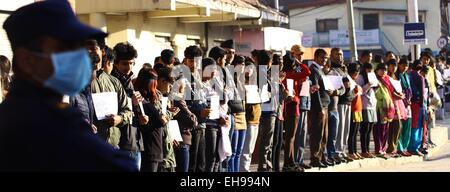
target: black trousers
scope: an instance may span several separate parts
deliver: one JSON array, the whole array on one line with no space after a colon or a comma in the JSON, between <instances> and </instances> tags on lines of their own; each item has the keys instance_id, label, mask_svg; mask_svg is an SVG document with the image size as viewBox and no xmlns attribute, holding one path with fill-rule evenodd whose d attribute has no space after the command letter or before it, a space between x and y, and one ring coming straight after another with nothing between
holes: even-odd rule
<instances>
[{"instance_id":1,"label":"black trousers","mask_svg":"<svg viewBox=\"0 0 450 192\"><path fill-rule=\"evenodd\" d=\"M283 121L276 119L274 134L273 139L273 152L272 154L273 168L275 172L280 172L280 155L283 143Z\"/></svg>"},{"instance_id":2,"label":"black trousers","mask_svg":"<svg viewBox=\"0 0 450 192\"><path fill-rule=\"evenodd\" d=\"M360 134L361 145L362 153L367 153L369 152L369 148L371 132L372 131L375 124L376 123L370 122L362 122L361 125Z\"/></svg>"},{"instance_id":3,"label":"black trousers","mask_svg":"<svg viewBox=\"0 0 450 192\"><path fill-rule=\"evenodd\" d=\"M328 135L328 109L326 108L322 108L322 110L311 110L309 114L309 121L310 129L308 130L310 137L310 141L311 163L323 161L325 157L324 152L326 148ZM324 113L322 114L324 115L320 115L320 112Z\"/></svg>"},{"instance_id":4,"label":"black trousers","mask_svg":"<svg viewBox=\"0 0 450 192\"><path fill-rule=\"evenodd\" d=\"M206 142L205 150L205 154L206 166L205 171L208 172L219 172L220 164L221 164L218 152L219 143L219 139L221 136L221 134L218 128L214 127L207 127L205 131L205 144Z\"/></svg>"},{"instance_id":5,"label":"black trousers","mask_svg":"<svg viewBox=\"0 0 450 192\"><path fill-rule=\"evenodd\" d=\"M351 122L350 127L348 142L348 151L351 155L352 154L357 152L357 134L360 128L360 123L358 122Z\"/></svg>"},{"instance_id":6,"label":"black trousers","mask_svg":"<svg viewBox=\"0 0 450 192\"><path fill-rule=\"evenodd\" d=\"M189 172L205 172L205 129L194 129L192 133L192 144L190 148L190 159Z\"/></svg>"}]
</instances>

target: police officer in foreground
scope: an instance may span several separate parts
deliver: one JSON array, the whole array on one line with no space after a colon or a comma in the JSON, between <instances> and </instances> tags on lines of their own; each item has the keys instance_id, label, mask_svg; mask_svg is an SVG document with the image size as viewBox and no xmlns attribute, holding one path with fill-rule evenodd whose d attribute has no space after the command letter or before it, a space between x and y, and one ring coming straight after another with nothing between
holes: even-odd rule
<instances>
[{"instance_id":1,"label":"police officer in foreground","mask_svg":"<svg viewBox=\"0 0 450 192\"><path fill-rule=\"evenodd\" d=\"M0 106L0 157L0 171L138 171L131 159L125 154L116 150L93 134L90 126L83 118L81 113L61 103L63 95L75 95L88 85L91 79L92 69L87 50L82 46L87 38L103 38L108 35L101 31L87 26L79 22L69 4L66 0L49 0L33 3L23 7L12 13L5 22L3 27L7 33L14 54L13 59L13 70L16 76L12 83L10 91L5 100Z\"/></svg>"}]
</instances>

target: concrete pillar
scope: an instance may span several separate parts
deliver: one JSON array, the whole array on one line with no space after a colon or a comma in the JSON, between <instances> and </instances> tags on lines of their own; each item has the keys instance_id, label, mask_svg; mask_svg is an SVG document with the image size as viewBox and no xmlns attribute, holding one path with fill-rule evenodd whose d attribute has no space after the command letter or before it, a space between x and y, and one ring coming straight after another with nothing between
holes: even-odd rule
<instances>
[{"instance_id":1,"label":"concrete pillar","mask_svg":"<svg viewBox=\"0 0 450 192\"><path fill-rule=\"evenodd\" d=\"M107 16L103 13L90 13L89 16L89 24L94 27L98 28L105 32L107 32L106 17Z\"/></svg>"}]
</instances>

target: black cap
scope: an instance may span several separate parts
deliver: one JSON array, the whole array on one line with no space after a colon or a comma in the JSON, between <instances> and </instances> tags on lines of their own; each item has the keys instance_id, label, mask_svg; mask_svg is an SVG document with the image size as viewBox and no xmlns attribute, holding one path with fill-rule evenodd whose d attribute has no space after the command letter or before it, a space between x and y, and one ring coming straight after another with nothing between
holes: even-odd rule
<instances>
[{"instance_id":1,"label":"black cap","mask_svg":"<svg viewBox=\"0 0 450 192\"><path fill-rule=\"evenodd\" d=\"M230 40L227 40L221 43L220 46L222 48L236 49L234 47L234 42L231 38Z\"/></svg>"},{"instance_id":2,"label":"black cap","mask_svg":"<svg viewBox=\"0 0 450 192\"><path fill-rule=\"evenodd\" d=\"M107 34L100 30L81 23L76 16L67 0L47 0L33 3L20 8L11 14L4 23L3 27L7 33L9 39L12 47L24 46L30 42L44 36L56 37L62 40L73 41L82 41L91 38L103 38L107 36Z\"/></svg>"}]
</instances>

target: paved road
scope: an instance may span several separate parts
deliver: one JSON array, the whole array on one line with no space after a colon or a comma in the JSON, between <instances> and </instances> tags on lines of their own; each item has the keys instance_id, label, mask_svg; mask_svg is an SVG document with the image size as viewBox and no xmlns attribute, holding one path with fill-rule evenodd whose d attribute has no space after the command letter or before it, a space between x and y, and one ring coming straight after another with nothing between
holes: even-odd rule
<instances>
[{"instance_id":1,"label":"paved road","mask_svg":"<svg viewBox=\"0 0 450 192\"><path fill-rule=\"evenodd\" d=\"M396 166L388 167L367 168L355 169L350 171L355 172L450 172L450 140L444 146L443 145L437 154L436 154L427 161L416 163L405 164L400 167Z\"/></svg>"},{"instance_id":2,"label":"paved road","mask_svg":"<svg viewBox=\"0 0 450 192\"><path fill-rule=\"evenodd\" d=\"M399 167L397 166L386 167L368 168L363 168L350 171L355 172L450 172L450 119L448 115L447 115L445 120L437 121L438 126L445 126L449 127L449 133L448 137L449 139L445 145L441 147L439 151L426 161L423 162L406 164Z\"/></svg>"}]
</instances>

